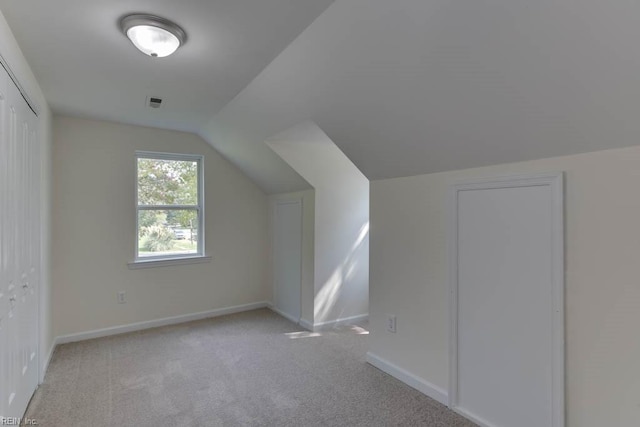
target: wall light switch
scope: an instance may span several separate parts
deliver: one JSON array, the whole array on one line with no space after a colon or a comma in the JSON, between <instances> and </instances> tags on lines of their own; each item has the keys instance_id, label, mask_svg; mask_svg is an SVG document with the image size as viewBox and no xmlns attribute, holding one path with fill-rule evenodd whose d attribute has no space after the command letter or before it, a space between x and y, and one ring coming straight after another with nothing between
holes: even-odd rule
<instances>
[{"instance_id":1,"label":"wall light switch","mask_svg":"<svg viewBox=\"0 0 640 427\"><path fill-rule=\"evenodd\" d=\"M125 295L125 291L119 291L117 294L117 301L119 304L123 304L126 303Z\"/></svg>"}]
</instances>

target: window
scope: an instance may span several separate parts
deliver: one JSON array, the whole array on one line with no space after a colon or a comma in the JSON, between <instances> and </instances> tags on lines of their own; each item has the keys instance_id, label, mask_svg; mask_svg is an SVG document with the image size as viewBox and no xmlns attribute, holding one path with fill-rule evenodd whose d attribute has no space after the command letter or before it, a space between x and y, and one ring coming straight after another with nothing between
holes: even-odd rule
<instances>
[{"instance_id":1,"label":"window","mask_svg":"<svg viewBox=\"0 0 640 427\"><path fill-rule=\"evenodd\" d=\"M164 153L136 152L137 181L136 198L137 221L136 262L197 257L204 257L204 234L203 175L202 156Z\"/></svg>"}]
</instances>

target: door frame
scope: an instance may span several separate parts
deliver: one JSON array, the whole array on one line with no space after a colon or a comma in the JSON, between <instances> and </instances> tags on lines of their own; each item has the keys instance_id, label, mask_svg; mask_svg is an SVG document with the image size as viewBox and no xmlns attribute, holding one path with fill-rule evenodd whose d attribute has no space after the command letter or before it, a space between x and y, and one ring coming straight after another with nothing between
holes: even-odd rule
<instances>
[{"instance_id":1,"label":"door frame","mask_svg":"<svg viewBox=\"0 0 640 427\"><path fill-rule=\"evenodd\" d=\"M450 311L449 382L448 405L451 409L484 427L493 427L485 421L481 420L459 407L458 384L458 218L458 196L461 191L539 186L550 186L552 198L552 245L551 249L552 263L552 286L553 290L552 301L553 305L552 334L553 361L552 372L552 427L565 427L565 343L564 310L564 181L563 172L548 173L463 180L453 185L450 194L449 256L450 262Z\"/></svg>"},{"instance_id":2,"label":"door frame","mask_svg":"<svg viewBox=\"0 0 640 427\"><path fill-rule=\"evenodd\" d=\"M273 301L272 308L280 315L299 325L302 318L302 299L303 261L304 209L304 198L300 196L298 197L283 199L277 199L273 201L272 210L272 237L271 246L273 251L272 268L272 275ZM300 285L299 316L297 319L277 307L277 293L276 268L276 242L277 236L276 229L278 209L278 205L291 205L294 204L300 204L300 223L301 227L300 234L300 274L299 281Z\"/></svg>"}]
</instances>

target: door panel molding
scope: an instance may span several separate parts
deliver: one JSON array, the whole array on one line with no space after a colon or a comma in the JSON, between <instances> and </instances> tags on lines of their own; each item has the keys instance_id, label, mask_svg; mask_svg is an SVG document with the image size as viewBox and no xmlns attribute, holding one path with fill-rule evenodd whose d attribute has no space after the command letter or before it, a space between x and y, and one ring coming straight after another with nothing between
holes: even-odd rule
<instances>
[{"instance_id":1,"label":"door panel molding","mask_svg":"<svg viewBox=\"0 0 640 427\"><path fill-rule=\"evenodd\" d=\"M450 334L449 407L455 411L484 427L495 427L487 421L479 418L459 406L458 350L459 288L459 250L458 246L459 216L458 207L460 193L465 191L545 186L551 190L551 238L552 242L550 250L551 258L552 306L552 320L553 330L550 335L552 340L552 416L552 427L565 427L565 350L564 305L564 177L562 172L550 173L484 178L461 181L452 186L449 203L450 221L449 227L450 293Z\"/></svg>"}]
</instances>

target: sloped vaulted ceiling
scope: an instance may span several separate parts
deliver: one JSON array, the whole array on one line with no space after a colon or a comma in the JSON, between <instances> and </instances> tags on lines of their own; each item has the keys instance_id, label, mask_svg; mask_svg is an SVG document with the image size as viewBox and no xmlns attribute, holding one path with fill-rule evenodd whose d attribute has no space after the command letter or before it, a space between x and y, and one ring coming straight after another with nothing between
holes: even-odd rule
<instances>
[{"instance_id":1,"label":"sloped vaulted ceiling","mask_svg":"<svg viewBox=\"0 0 640 427\"><path fill-rule=\"evenodd\" d=\"M54 113L194 132L229 102L330 5L333 0L0 0L0 8L35 74ZM130 13L150 13L173 20L187 32L187 42L175 54L161 59L148 57L137 50L120 30L119 19ZM145 101L149 96L163 98L162 108L157 109L148 108Z\"/></svg>"},{"instance_id":2,"label":"sloped vaulted ceiling","mask_svg":"<svg viewBox=\"0 0 640 427\"><path fill-rule=\"evenodd\" d=\"M15 34L54 112L197 132L269 193L307 188L308 184L263 143L267 138L308 120L318 125L370 180L563 155L640 144L640 2L616 0L315 0L67 0L0 0L0 7ZM186 45L165 61L154 61L134 50L117 28L117 19L127 12L153 12L170 18L186 28L190 38ZM144 110L144 95L165 96L166 110Z\"/></svg>"},{"instance_id":3,"label":"sloped vaulted ceiling","mask_svg":"<svg viewBox=\"0 0 640 427\"><path fill-rule=\"evenodd\" d=\"M236 163L268 192L292 190L306 185L280 162L264 143L268 137L308 119L319 125L369 179L380 179L570 154L640 144L640 2L584 0L458 0L337 0L232 101L208 122L201 133L211 144Z\"/></svg>"}]
</instances>

